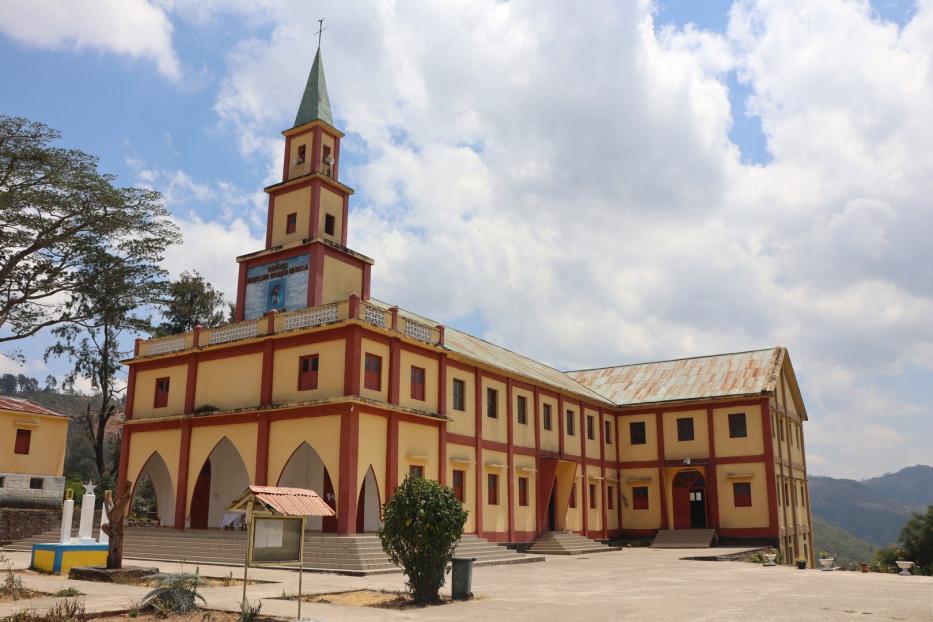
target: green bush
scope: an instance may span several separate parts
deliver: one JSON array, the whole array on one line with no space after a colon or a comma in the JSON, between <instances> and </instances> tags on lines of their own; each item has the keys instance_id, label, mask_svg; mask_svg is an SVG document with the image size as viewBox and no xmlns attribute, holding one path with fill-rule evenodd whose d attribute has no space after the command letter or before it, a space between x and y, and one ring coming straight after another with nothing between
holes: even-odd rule
<instances>
[{"instance_id":1,"label":"green bush","mask_svg":"<svg viewBox=\"0 0 933 622\"><path fill-rule=\"evenodd\" d=\"M900 534L900 542L905 555L902 559L913 561L915 565L915 572L919 574L933 574L933 506L929 506L925 513L913 513Z\"/></svg>"},{"instance_id":2,"label":"green bush","mask_svg":"<svg viewBox=\"0 0 933 622\"><path fill-rule=\"evenodd\" d=\"M422 603L438 602L438 590L444 585L446 568L462 535L467 516L467 512L456 498L452 490L430 480L407 477L386 504L384 510L384 523L379 533L383 548L394 564L402 567L407 578L407 584L415 600Z\"/></svg>"},{"instance_id":3,"label":"green bush","mask_svg":"<svg viewBox=\"0 0 933 622\"><path fill-rule=\"evenodd\" d=\"M261 610L261 601L258 601L254 604L245 599L243 599L240 604L240 611L239 622L255 622L257 619Z\"/></svg>"}]
</instances>

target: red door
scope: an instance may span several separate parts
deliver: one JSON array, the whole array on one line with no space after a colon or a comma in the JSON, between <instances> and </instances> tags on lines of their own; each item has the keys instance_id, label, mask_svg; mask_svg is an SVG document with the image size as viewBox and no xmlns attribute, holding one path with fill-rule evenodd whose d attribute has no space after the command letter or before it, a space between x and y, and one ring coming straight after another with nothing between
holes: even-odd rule
<instances>
[{"instance_id":1,"label":"red door","mask_svg":"<svg viewBox=\"0 0 933 622\"><path fill-rule=\"evenodd\" d=\"M687 487L674 485L673 493L674 529L691 529L690 499L689 497L690 489Z\"/></svg>"},{"instance_id":2,"label":"red door","mask_svg":"<svg viewBox=\"0 0 933 622\"><path fill-rule=\"evenodd\" d=\"M324 500L336 511L336 501L333 486L327 470L324 470L323 495ZM332 517L324 517L322 520L322 531L328 533L336 533L337 529L337 519L335 515Z\"/></svg>"},{"instance_id":3,"label":"red door","mask_svg":"<svg viewBox=\"0 0 933 622\"><path fill-rule=\"evenodd\" d=\"M211 471L210 460L206 461L199 474L193 491L190 514L190 527L193 529L206 529L208 525L211 476Z\"/></svg>"},{"instance_id":4,"label":"red door","mask_svg":"<svg viewBox=\"0 0 933 622\"><path fill-rule=\"evenodd\" d=\"M674 478L672 489L674 521L674 529L681 529L702 528L706 527L705 508L705 481L702 474L695 470L680 471Z\"/></svg>"}]
</instances>

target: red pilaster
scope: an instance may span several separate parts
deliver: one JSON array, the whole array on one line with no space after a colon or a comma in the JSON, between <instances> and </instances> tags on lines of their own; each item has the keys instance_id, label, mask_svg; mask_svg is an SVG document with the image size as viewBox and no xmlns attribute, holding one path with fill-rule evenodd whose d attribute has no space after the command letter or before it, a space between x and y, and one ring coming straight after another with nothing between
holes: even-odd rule
<instances>
[{"instance_id":1,"label":"red pilaster","mask_svg":"<svg viewBox=\"0 0 933 622\"><path fill-rule=\"evenodd\" d=\"M710 462L706 479L708 500L708 508L711 526L714 529L719 529L718 479L718 471L716 457L716 449L714 432L713 409L707 408L708 431Z\"/></svg>"},{"instance_id":2,"label":"red pilaster","mask_svg":"<svg viewBox=\"0 0 933 622\"><path fill-rule=\"evenodd\" d=\"M388 400L390 404L398 404L400 397L400 378L401 374L400 367L400 340L394 336L390 341L389 382Z\"/></svg>"},{"instance_id":3,"label":"red pilaster","mask_svg":"<svg viewBox=\"0 0 933 622\"><path fill-rule=\"evenodd\" d=\"M442 353L439 357L438 376L438 395L437 412L442 415L446 415L446 411L447 401L446 397L447 391L447 357L446 353Z\"/></svg>"},{"instance_id":4,"label":"red pilaster","mask_svg":"<svg viewBox=\"0 0 933 622\"><path fill-rule=\"evenodd\" d=\"M243 321L245 312L245 302L247 270L247 264L244 262L239 264L238 284L235 308L235 321ZM271 246L271 237L267 237L267 248ZM271 236L271 222L267 225L269 227L267 236Z\"/></svg>"},{"instance_id":5,"label":"red pilaster","mask_svg":"<svg viewBox=\"0 0 933 622\"><path fill-rule=\"evenodd\" d=\"M514 470L513 437L514 416L513 409L513 388L511 376L506 378L507 416L507 490L508 514L508 532L507 536L509 542L514 541L514 516L515 512L514 503L514 496L515 474Z\"/></svg>"},{"instance_id":6,"label":"red pilaster","mask_svg":"<svg viewBox=\"0 0 933 622\"><path fill-rule=\"evenodd\" d=\"M661 528L665 529L669 528L669 524L667 504L667 496L664 469L665 455L662 411L655 412L656 424L657 447L659 466L659 485L661 508Z\"/></svg>"},{"instance_id":7,"label":"red pilaster","mask_svg":"<svg viewBox=\"0 0 933 622\"><path fill-rule=\"evenodd\" d=\"M339 458L340 468L337 496L337 529L340 534L356 533L357 492L357 475L359 444L359 414L351 404L341 418L340 445L340 454Z\"/></svg>"},{"instance_id":8,"label":"red pilaster","mask_svg":"<svg viewBox=\"0 0 933 622\"><path fill-rule=\"evenodd\" d=\"M126 392L126 398L124 408L124 416L127 421L132 419L135 397L135 388L137 371L135 365L129 365L128 378Z\"/></svg>"},{"instance_id":9,"label":"red pilaster","mask_svg":"<svg viewBox=\"0 0 933 622\"><path fill-rule=\"evenodd\" d=\"M267 217L267 227L265 241L265 248L269 250L272 246L272 236L274 217L274 195L270 194L268 198ZM241 263L241 267L245 266Z\"/></svg>"},{"instance_id":10,"label":"red pilaster","mask_svg":"<svg viewBox=\"0 0 933 622\"><path fill-rule=\"evenodd\" d=\"M583 534L588 537L589 533L589 483L588 470L586 462L586 447L588 438L586 427L586 415L585 406L581 399L578 404L579 412L580 416L578 421L580 425L576 426L580 432L579 436L581 449L581 465L583 473L582 492L583 518Z\"/></svg>"},{"instance_id":11,"label":"red pilaster","mask_svg":"<svg viewBox=\"0 0 933 622\"><path fill-rule=\"evenodd\" d=\"M342 217L341 244L346 247L348 239L349 202L349 195L343 194ZM334 176L336 180L337 165L335 161L334 170ZM364 299L368 299L368 292L367 295ZM339 140L337 144L339 145Z\"/></svg>"},{"instance_id":12,"label":"red pilaster","mask_svg":"<svg viewBox=\"0 0 933 622\"><path fill-rule=\"evenodd\" d=\"M539 401L540 397L537 385L533 385L533 414L535 449L535 472L537 497L535 506L536 514L535 518L536 532L540 532L542 529L543 522L541 497L544 489L544 485L542 479L540 451L540 406Z\"/></svg>"},{"instance_id":13,"label":"red pilaster","mask_svg":"<svg viewBox=\"0 0 933 622\"><path fill-rule=\"evenodd\" d=\"M362 290L361 295L364 300L370 300L371 282L371 266L368 262L363 265L362 286Z\"/></svg>"},{"instance_id":14,"label":"red pilaster","mask_svg":"<svg viewBox=\"0 0 933 622\"><path fill-rule=\"evenodd\" d=\"M317 243L310 246L308 301L308 306L318 306L323 304L324 259L325 257L325 250L323 244Z\"/></svg>"},{"instance_id":15,"label":"red pilaster","mask_svg":"<svg viewBox=\"0 0 933 622\"><path fill-rule=\"evenodd\" d=\"M284 158L283 165L282 180L283 182L287 181L290 167L290 153L291 137L286 135L285 141Z\"/></svg>"},{"instance_id":16,"label":"red pilaster","mask_svg":"<svg viewBox=\"0 0 933 622\"><path fill-rule=\"evenodd\" d=\"M601 519L603 535L604 538L608 537L608 521L607 498L607 475L605 467L605 421L602 407L598 411L597 425L598 429L597 438L599 439L600 455L601 495Z\"/></svg>"},{"instance_id":17,"label":"red pilaster","mask_svg":"<svg viewBox=\"0 0 933 622\"><path fill-rule=\"evenodd\" d=\"M175 523L174 527L177 529L184 529L185 525L189 464L190 455L191 423L190 418L182 421L178 469L178 483L176 491L175 512Z\"/></svg>"},{"instance_id":18,"label":"red pilaster","mask_svg":"<svg viewBox=\"0 0 933 622\"><path fill-rule=\"evenodd\" d=\"M623 529L622 518L622 480L620 470L616 470L619 480L616 484L616 500L617 523L618 529ZM620 430L621 422L621 418L613 415L614 426L616 442L616 462L618 463L622 460L621 445L621 434Z\"/></svg>"},{"instance_id":19,"label":"red pilaster","mask_svg":"<svg viewBox=\"0 0 933 622\"><path fill-rule=\"evenodd\" d=\"M308 226L308 239L313 239L317 237L321 234L320 229L320 213L321 191L322 184L319 178L311 180L311 197L310 214Z\"/></svg>"},{"instance_id":20,"label":"red pilaster","mask_svg":"<svg viewBox=\"0 0 933 622\"><path fill-rule=\"evenodd\" d=\"M333 173L333 178L338 181L339 179L340 150L341 138L334 136L334 150L333 154L334 162L332 169ZM346 230L346 224L347 220L346 215L346 209L344 215L344 230ZM345 238L343 244L346 245L346 241Z\"/></svg>"},{"instance_id":21,"label":"red pilaster","mask_svg":"<svg viewBox=\"0 0 933 622\"><path fill-rule=\"evenodd\" d=\"M438 425L438 440L439 446L438 457L438 483L443 486L446 486L447 462L447 426L446 422L440 422Z\"/></svg>"},{"instance_id":22,"label":"red pilaster","mask_svg":"<svg viewBox=\"0 0 933 622\"><path fill-rule=\"evenodd\" d=\"M762 435L766 467L767 485L769 489L768 496L769 520L770 534L776 538L780 538L780 528L777 510L777 491L774 456L774 437L769 435L772 429L769 398L761 398L760 406L762 421ZM781 438L778 434L777 441Z\"/></svg>"},{"instance_id":23,"label":"red pilaster","mask_svg":"<svg viewBox=\"0 0 933 622\"><path fill-rule=\"evenodd\" d=\"M270 421L268 412L260 412L258 417L257 430L256 474L255 479L255 484L261 486L268 485L268 471L269 441Z\"/></svg>"},{"instance_id":24,"label":"red pilaster","mask_svg":"<svg viewBox=\"0 0 933 622\"><path fill-rule=\"evenodd\" d=\"M398 485L398 440L399 422L396 413L390 413L387 424L387 433L388 437L387 442L386 471L386 500L393 495Z\"/></svg>"},{"instance_id":25,"label":"red pilaster","mask_svg":"<svg viewBox=\"0 0 933 622\"><path fill-rule=\"evenodd\" d=\"M565 445L564 437L565 433L565 419L564 404L562 395L558 394L558 411L557 416L558 420L559 442L559 455L562 459L564 457Z\"/></svg>"},{"instance_id":26,"label":"red pilaster","mask_svg":"<svg viewBox=\"0 0 933 622\"><path fill-rule=\"evenodd\" d=\"M263 344L261 376L260 401L260 405L267 406L272 403L273 373L274 357L274 345L272 339L267 339ZM275 317L270 313L270 321Z\"/></svg>"},{"instance_id":27,"label":"red pilaster","mask_svg":"<svg viewBox=\"0 0 933 622\"><path fill-rule=\"evenodd\" d=\"M311 172L317 172L321 171L322 165L322 129L319 125L312 129L312 142L311 165Z\"/></svg>"},{"instance_id":28,"label":"red pilaster","mask_svg":"<svg viewBox=\"0 0 933 622\"><path fill-rule=\"evenodd\" d=\"M474 376L475 394L474 398L475 432L475 503L476 531L478 536L482 537L483 519L483 466L482 443L483 418L482 409L482 377L479 367L474 367Z\"/></svg>"},{"instance_id":29,"label":"red pilaster","mask_svg":"<svg viewBox=\"0 0 933 622\"><path fill-rule=\"evenodd\" d=\"M359 326L350 326L347 333L345 349L345 381L344 394L348 396L359 396L361 387L361 334Z\"/></svg>"},{"instance_id":30,"label":"red pilaster","mask_svg":"<svg viewBox=\"0 0 933 622\"><path fill-rule=\"evenodd\" d=\"M197 354L193 353L187 357L187 372L185 392L184 413L190 415L193 411L195 406L195 402L197 378L197 371L198 363Z\"/></svg>"}]
</instances>

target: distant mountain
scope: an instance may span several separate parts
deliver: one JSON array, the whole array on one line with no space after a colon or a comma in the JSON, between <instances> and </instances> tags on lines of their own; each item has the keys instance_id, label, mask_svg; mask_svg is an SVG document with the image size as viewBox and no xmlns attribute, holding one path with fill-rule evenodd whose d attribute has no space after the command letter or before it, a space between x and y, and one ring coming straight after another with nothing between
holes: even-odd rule
<instances>
[{"instance_id":1,"label":"distant mountain","mask_svg":"<svg viewBox=\"0 0 933 622\"><path fill-rule=\"evenodd\" d=\"M813 520L814 540L817 554L823 551L831 553L834 557L837 565L845 567L860 562L869 562L873 557L877 546L855 537L848 532L814 516Z\"/></svg>"},{"instance_id":2,"label":"distant mountain","mask_svg":"<svg viewBox=\"0 0 933 622\"><path fill-rule=\"evenodd\" d=\"M883 546L895 542L912 511L919 511L933 504L933 467L917 465L877 477L861 481L817 476L810 476L810 488L811 508L813 516L844 530L856 537L877 546Z\"/></svg>"}]
</instances>

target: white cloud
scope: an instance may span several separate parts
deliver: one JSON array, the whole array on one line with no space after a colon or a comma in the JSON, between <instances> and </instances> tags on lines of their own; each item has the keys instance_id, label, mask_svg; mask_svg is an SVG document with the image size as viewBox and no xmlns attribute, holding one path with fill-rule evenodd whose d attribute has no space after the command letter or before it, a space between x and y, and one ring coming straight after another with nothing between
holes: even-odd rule
<instances>
[{"instance_id":1,"label":"white cloud","mask_svg":"<svg viewBox=\"0 0 933 622\"><path fill-rule=\"evenodd\" d=\"M30 0L26 2L0 2L0 32L21 43L43 49L91 49L149 59L155 62L160 73L175 80L180 76L180 64L172 45L172 24L163 10L147 0L83 0L79 2L59 2L52 0Z\"/></svg>"}]
</instances>

